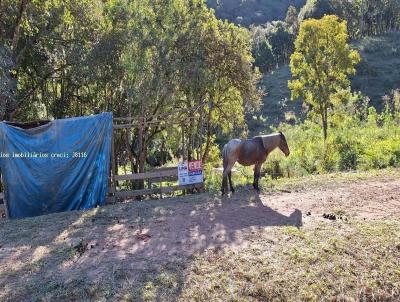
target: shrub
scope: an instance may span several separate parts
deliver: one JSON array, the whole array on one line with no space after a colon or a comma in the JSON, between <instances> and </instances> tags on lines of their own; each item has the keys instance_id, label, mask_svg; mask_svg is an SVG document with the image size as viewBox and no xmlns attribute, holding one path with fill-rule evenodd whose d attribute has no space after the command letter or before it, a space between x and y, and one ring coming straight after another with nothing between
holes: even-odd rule
<instances>
[{"instance_id":1,"label":"shrub","mask_svg":"<svg viewBox=\"0 0 400 302\"><path fill-rule=\"evenodd\" d=\"M366 170L400 166L400 131L398 119L394 118L392 112L390 116L386 113L378 114L374 108L369 108L368 114L364 119L360 119L360 115L352 114L350 110L348 115L341 118L341 122L337 122L331 125L331 131L325 143L324 142L318 125L307 121L302 124L292 126L287 124L280 125L280 128L286 135L291 152L291 155L287 158L281 157L278 162L280 170L284 171L283 175L287 175L286 171L290 171L289 175L300 176L307 174L321 173L334 171L353 170L359 169ZM273 158L269 161L277 160Z\"/></svg>"},{"instance_id":2,"label":"shrub","mask_svg":"<svg viewBox=\"0 0 400 302\"><path fill-rule=\"evenodd\" d=\"M339 154L338 167L339 170L353 170L357 169L358 162L359 158L359 152L358 143L354 140L350 139L347 137L337 137L336 140Z\"/></svg>"}]
</instances>

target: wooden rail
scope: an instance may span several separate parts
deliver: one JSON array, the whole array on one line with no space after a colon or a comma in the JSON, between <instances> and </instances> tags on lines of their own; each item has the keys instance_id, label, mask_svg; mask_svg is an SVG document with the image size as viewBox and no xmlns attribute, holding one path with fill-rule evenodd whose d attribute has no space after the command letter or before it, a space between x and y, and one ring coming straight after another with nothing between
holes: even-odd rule
<instances>
[{"instance_id":1,"label":"wooden rail","mask_svg":"<svg viewBox=\"0 0 400 302\"><path fill-rule=\"evenodd\" d=\"M176 166L172 168L167 168L143 173L139 173L122 175L115 175L114 179L117 181L132 180L139 180L155 178L161 178L165 177L174 176L178 177L177 170Z\"/></svg>"},{"instance_id":2,"label":"wooden rail","mask_svg":"<svg viewBox=\"0 0 400 302\"><path fill-rule=\"evenodd\" d=\"M113 196L108 198L106 203L113 203L116 197L122 199L140 196L156 194L160 194L162 199L162 194L169 194L175 191L184 190L196 189L200 191L204 189L204 183L199 183L197 184L185 185L183 186L179 185L175 185L163 187L152 188L133 190L119 191L113 190L109 193ZM164 181L178 181L178 171L177 167L172 167L170 168L163 168L143 173L139 173L123 175L114 175L114 181L119 181L149 180L149 184L157 183L161 183Z\"/></svg>"},{"instance_id":3,"label":"wooden rail","mask_svg":"<svg viewBox=\"0 0 400 302\"><path fill-rule=\"evenodd\" d=\"M159 194L168 194L178 190L195 189L202 189L204 185L200 184L191 184L193 185L188 185L182 186L178 185L166 187L154 188L150 189L146 189L127 191L122 191L116 192L116 197L124 198L140 196L144 195Z\"/></svg>"}]
</instances>

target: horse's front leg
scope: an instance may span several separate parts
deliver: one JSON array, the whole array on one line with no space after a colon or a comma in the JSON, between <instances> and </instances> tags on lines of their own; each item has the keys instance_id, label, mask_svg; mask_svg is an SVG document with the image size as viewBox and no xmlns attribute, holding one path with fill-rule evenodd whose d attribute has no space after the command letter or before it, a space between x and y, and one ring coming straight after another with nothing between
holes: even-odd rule
<instances>
[{"instance_id":1,"label":"horse's front leg","mask_svg":"<svg viewBox=\"0 0 400 302\"><path fill-rule=\"evenodd\" d=\"M230 170L228 174L229 179L229 183L231 190L232 193L236 192L235 191L233 187L232 178L231 180L232 175L232 171Z\"/></svg>"},{"instance_id":2,"label":"horse's front leg","mask_svg":"<svg viewBox=\"0 0 400 302\"><path fill-rule=\"evenodd\" d=\"M259 181L261 168L262 164L256 164L254 167L254 173L253 186L255 190L259 193Z\"/></svg>"},{"instance_id":3,"label":"horse's front leg","mask_svg":"<svg viewBox=\"0 0 400 302\"><path fill-rule=\"evenodd\" d=\"M231 170L232 169L235 162L227 163L224 167L222 183L222 189L221 187L222 195L223 195L229 191L228 184L228 178L229 176L229 181L232 189L232 183L230 178Z\"/></svg>"}]
</instances>

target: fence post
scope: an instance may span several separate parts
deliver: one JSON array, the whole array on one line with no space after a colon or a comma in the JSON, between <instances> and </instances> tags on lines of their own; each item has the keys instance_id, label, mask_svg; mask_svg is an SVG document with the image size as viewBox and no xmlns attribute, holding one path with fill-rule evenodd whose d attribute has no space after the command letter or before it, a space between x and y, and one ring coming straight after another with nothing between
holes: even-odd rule
<instances>
[{"instance_id":1,"label":"fence post","mask_svg":"<svg viewBox=\"0 0 400 302\"><path fill-rule=\"evenodd\" d=\"M116 201L116 195L115 197L116 189L116 178L115 180L116 172L116 168L115 151L114 132L114 128L113 126L111 141L111 151L112 169L112 202L115 203ZM113 124L114 126L114 123Z\"/></svg>"},{"instance_id":2,"label":"fence post","mask_svg":"<svg viewBox=\"0 0 400 302\"><path fill-rule=\"evenodd\" d=\"M7 219L11 218L9 216L9 209L8 204L4 193L3 201L5 210L5 218Z\"/></svg>"}]
</instances>

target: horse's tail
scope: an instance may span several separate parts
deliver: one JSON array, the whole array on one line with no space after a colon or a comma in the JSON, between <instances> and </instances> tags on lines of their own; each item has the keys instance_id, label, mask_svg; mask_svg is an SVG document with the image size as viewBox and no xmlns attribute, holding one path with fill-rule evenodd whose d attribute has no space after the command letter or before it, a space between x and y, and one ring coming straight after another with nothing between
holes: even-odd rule
<instances>
[{"instance_id":1,"label":"horse's tail","mask_svg":"<svg viewBox=\"0 0 400 302\"><path fill-rule=\"evenodd\" d=\"M225 144L222 151L223 163L223 167L225 171L225 167L226 168L228 164L227 153L227 144Z\"/></svg>"}]
</instances>

